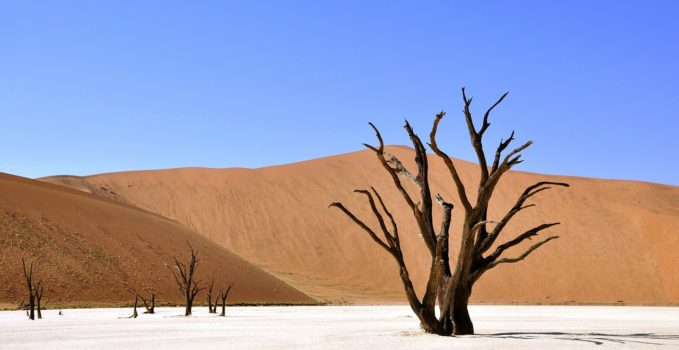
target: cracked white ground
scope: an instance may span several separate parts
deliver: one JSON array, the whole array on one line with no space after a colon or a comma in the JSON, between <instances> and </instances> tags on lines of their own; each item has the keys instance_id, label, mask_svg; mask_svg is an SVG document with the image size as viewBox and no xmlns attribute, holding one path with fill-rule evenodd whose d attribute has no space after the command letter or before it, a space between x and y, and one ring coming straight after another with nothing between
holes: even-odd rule
<instances>
[{"instance_id":1,"label":"cracked white ground","mask_svg":"<svg viewBox=\"0 0 679 350\"><path fill-rule=\"evenodd\" d=\"M141 314L135 319L124 318L131 315L131 308L103 309L65 309L60 317L57 310L45 310L42 320L29 321L23 311L0 311L0 349L203 349L227 348L232 349L286 349L290 348L325 349L479 349L508 348L561 349L584 348L658 348L679 348L679 307L665 307L535 306L470 306L470 312L478 335L459 337L443 337L425 334L419 330L419 323L407 306L325 306L303 307L227 307L227 317L208 315L206 307L194 307L194 316L185 318L182 308L161 307L155 315Z\"/></svg>"}]
</instances>

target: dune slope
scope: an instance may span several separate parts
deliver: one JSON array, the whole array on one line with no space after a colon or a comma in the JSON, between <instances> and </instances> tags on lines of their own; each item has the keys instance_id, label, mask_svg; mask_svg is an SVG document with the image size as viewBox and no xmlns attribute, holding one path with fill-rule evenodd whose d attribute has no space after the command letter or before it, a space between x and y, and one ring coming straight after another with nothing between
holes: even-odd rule
<instances>
[{"instance_id":1,"label":"dune slope","mask_svg":"<svg viewBox=\"0 0 679 350\"><path fill-rule=\"evenodd\" d=\"M327 209L330 202L341 201L375 226L364 199L352 193L353 189L374 186L379 190L398 221L407 261L417 285L422 286L429 267L428 254L415 229L415 224L406 205L371 152L361 151L288 165L253 169L216 169L194 168L114 173L83 177L51 177L43 180L69 186L121 201L174 219L315 297L331 301L376 302L403 302L404 298L395 262L337 209ZM608 303L663 304L679 303L679 229L679 187L637 182L540 175L515 171L505 176L495 193L489 217L498 220L511 206L524 188L540 180L563 181L572 184L569 189L558 188L541 193L531 201L539 205L516 216L499 244L526 229L545 222L558 221L563 223L548 232L562 236L518 264L500 266L487 273L479 282L473 295L473 302L500 303ZM440 160L432 157L430 167L432 189L458 204L449 174ZM469 188L477 181L478 165L457 161L463 180ZM455 209L451 231L453 255L458 246L461 209ZM404 147L390 147L389 151L397 155L413 170L412 151ZM520 254L522 246L510 252Z\"/></svg>"},{"instance_id":2,"label":"dune slope","mask_svg":"<svg viewBox=\"0 0 679 350\"><path fill-rule=\"evenodd\" d=\"M20 258L35 262L34 273L36 280L42 280L47 289L44 296L48 304L79 305L130 303L134 298L133 289L148 295L155 290L160 302L178 302L182 301L171 273L165 265L171 263L174 255L185 261L188 257L187 239L199 251L197 277L204 280L215 274L217 281L215 288L224 288L227 282L235 282L237 286L232 293L232 302L261 302L298 303L313 302L309 297L264 271L176 222L141 209L60 186L0 173L0 271L0 302L11 305L25 299ZM204 303L203 293L197 302Z\"/></svg>"}]
</instances>

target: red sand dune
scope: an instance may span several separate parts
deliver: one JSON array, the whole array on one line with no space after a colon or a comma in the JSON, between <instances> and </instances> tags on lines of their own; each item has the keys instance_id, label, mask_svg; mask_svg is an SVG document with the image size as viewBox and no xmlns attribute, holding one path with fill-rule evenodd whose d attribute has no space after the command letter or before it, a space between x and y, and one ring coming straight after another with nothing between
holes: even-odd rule
<instances>
[{"instance_id":1,"label":"red sand dune","mask_svg":"<svg viewBox=\"0 0 679 350\"><path fill-rule=\"evenodd\" d=\"M56 305L113 304L134 300L133 288L147 295L155 289L159 302L178 302L182 301L171 273L166 266L175 255L185 262L188 254L187 239L198 251L199 264L196 276L204 280L214 273L217 279L216 288L225 287L226 281L237 283L229 299L233 302L309 303L312 299L257 267L181 225L168 219L141 209L60 186L0 173L0 250L2 254L0 261L0 301L9 307L25 299L20 258L24 257L29 261L35 261L34 274L46 287L45 298L48 307ZM205 302L203 293L197 302Z\"/></svg>"},{"instance_id":2,"label":"red sand dune","mask_svg":"<svg viewBox=\"0 0 679 350\"><path fill-rule=\"evenodd\" d=\"M52 177L45 180L116 199L176 220L311 295L322 300L364 302L404 302L395 262L336 209L327 209L330 202L341 201L375 226L363 198L352 193L353 189L374 186L381 192L398 221L407 261L418 285L422 286L429 266L428 255L406 206L371 152L363 151L286 165L254 169L216 169L194 168L113 173L84 177ZM571 188L557 188L541 193L532 200L539 205L520 213L505 231L504 241L525 229L545 222L558 221L563 223L547 233L559 234L561 238L541 248L521 263L497 266L480 280L473 295L473 302L496 303L607 303L664 304L679 303L679 187L648 183L533 174L515 171L505 176L494 195L489 219L499 219L525 187L539 180L564 181L571 184ZM431 157L431 181L434 193L439 192L447 199L457 202L447 170L439 159ZM477 165L458 161L463 180L469 187L476 181ZM412 151L403 147L389 147L390 151L412 168ZM455 209L451 246L456 249L461 210ZM522 246L510 252L518 255Z\"/></svg>"}]
</instances>

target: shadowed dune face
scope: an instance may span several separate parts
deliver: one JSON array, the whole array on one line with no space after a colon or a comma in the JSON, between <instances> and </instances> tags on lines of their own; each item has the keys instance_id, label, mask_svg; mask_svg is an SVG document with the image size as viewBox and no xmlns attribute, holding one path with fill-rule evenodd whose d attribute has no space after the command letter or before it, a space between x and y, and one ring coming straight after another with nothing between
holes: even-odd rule
<instances>
[{"instance_id":1,"label":"shadowed dune face","mask_svg":"<svg viewBox=\"0 0 679 350\"><path fill-rule=\"evenodd\" d=\"M43 180L69 186L128 203L176 220L315 297L331 301L378 302L404 302L396 265L389 255L336 209L327 209L331 202L340 201L377 227L364 198L352 193L353 189L375 186L396 218L411 274L418 286L423 287L430 259L408 208L371 152L362 151L288 165L255 169L211 169L195 168L115 173L84 177L52 177ZM571 184L570 188L557 188L542 192L530 201L538 206L518 213L497 243L502 243L529 228L547 222L558 221L563 223L542 234L558 234L561 238L541 248L521 263L499 266L486 274L477 285L472 302L517 303L679 303L679 231L679 187L628 181L602 180L511 172L501 181L492 201L489 219L499 219L512 205L524 188L540 180L563 181ZM450 176L442 162L431 156L430 177L433 193L440 193L449 201L459 203ZM471 198L477 181L478 165L457 161ZM451 237L452 256L457 252L462 209L454 209ZM402 147L390 147L389 151L399 157L408 168L414 169L412 150ZM509 255L519 254L525 246L518 246ZM440 212L434 212L437 223Z\"/></svg>"},{"instance_id":2,"label":"shadowed dune face","mask_svg":"<svg viewBox=\"0 0 679 350\"><path fill-rule=\"evenodd\" d=\"M217 280L215 288L225 288L228 281L237 283L229 299L233 302L260 302L301 303L314 302L309 297L255 266L181 225L168 219L141 209L63 187L4 174L0 174L0 275L0 301L15 303L25 299L20 258L24 257L29 261L35 261L34 274L36 280L42 280L46 288L45 297L48 306L57 304L72 305L82 304L131 302L134 298L133 288L147 296L155 289L159 302L182 302L170 270L164 264L171 264L173 255L186 262L189 254L187 240L199 251L197 278L205 280L214 273ZM204 303L204 293L195 302Z\"/></svg>"}]
</instances>

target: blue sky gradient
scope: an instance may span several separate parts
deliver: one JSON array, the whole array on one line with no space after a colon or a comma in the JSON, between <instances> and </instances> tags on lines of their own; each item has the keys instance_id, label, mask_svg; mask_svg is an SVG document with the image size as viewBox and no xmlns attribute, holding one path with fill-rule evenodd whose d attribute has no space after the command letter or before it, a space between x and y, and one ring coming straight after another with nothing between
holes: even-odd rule
<instances>
[{"instance_id":1,"label":"blue sky gradient","mask_svg":"<svg viewBox=\"0 0 679 350\"><path fill-rule=\"evenodd\" d=\"M389 144L409 144L401 125L407 117L421 136L427 135L436 111L449 112L440 129L440 144L450 155L469 160L474 160L462 117L459 88L464 85L474 98L473 109L478 117L504 90L511 93L492 117L486 145L491 153L500 139L515 129L518 143L530 139L536 144L525 153L526 160L518 169L535 172L648 181L679 185L679 1L417 1L241 1L110 1L0 1L0 171L31 177L59 174L82 175L116 171L194 166L217 167L256 167L293 162L358 150L361 143L375 141L367 122L378 124Z\"/></svg>"}]
</instances>

